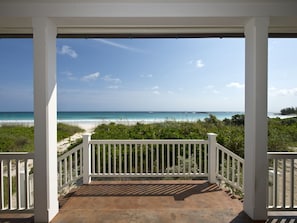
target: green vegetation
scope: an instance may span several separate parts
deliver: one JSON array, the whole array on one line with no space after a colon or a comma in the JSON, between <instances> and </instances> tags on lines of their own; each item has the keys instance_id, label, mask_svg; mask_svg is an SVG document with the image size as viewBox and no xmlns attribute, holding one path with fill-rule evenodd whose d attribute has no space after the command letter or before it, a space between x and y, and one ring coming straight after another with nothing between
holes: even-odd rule
<instances>
[{"instance_id":1,"label":"green vegetation","mask_svg":"<svg viewBox=\"0 0 297 223\"><path fill-rule=\"evenodd\" d=\"M77 126L70 125L62 123L58 123L57 128L57 141L60 141L73 135L76 133L85 131Z\"/></svg>"},{"instance_id":2,"label":"green vegetation","mask_svg":"<svg viewBox=\"0 0 297 223\"><path fill-rule=\"evenodd\" d=\"M0 127L0 152L21 152L25 151L30 152L34 151L34 127L29 127L18 125L14 126L12 125L4 125ZM80 132L84 131L80 128L76 126L68 125L60 123L57 126L57 135L58 141L62 139L67 138L76 133L76 132Z\"/></svg>"},{"instance_id":3,"label":"green vegetation","mask_svg":"<svg viewBox=\"0 0 297 223\"><path fill-rule=\"evenodd\" d=\"M221 121L211 114L210 117L205 119L204 121L190 122L180 122L170 121L162 123L144 124L138 123L135 125L127 126L119 124L112 123L107 125L105 124L98 126L95 130L95 132L92 138L97 139L203 139L207 138L207 133L212 132L218 134L217 139L218 142L223 145L227 148L231 148L235 152L240 155L243 156L244 151L243 147L244 141L244 130L243 125L236 125L229 121L230 124L225 124L225 121Z\"/></svg>"},{"instance_id":4,"label":"green vegetation","mask_svg":"<svg viewBox=\"0 0 297 223\"><path fill-rule=\"evenodd\" d=\"M217 139L219 143L242 157L244 156L244 115L235 115L230 119L218 120L215 116L211 115L203 121L191 122L180 122L170 121L161 123L145 124L138 123L130 126L114 123L99 125L92 136L93 139L207 139L207 133L212 132L218 134ZM268 151L288 151L290 147L297 147L297 118L281 119L278 118L268 119ZM2 126L0 129L0 152L11 151L34 151L34 128L21 126ZM58 123L58 140L64 139L69 137L77 132L81 132L83 130L74 126ZM82 141L78 141L73 144L73 146Z\"/></svg>"},{"instance_id":5,"label":"green vegetation","mask_svg":"<svg viewBox=\"0 0 297 223\"><path fill-rule=\"evenodd\" d=\"M289 107L287 108L281 109L281 113L282 115L286 115L297 114L297 107L293 108L295 107Z\"/></svg>"},{"instance_id":6,"label":"green vegetation","mask_svg":"<svg viewBox=\"0 0 297 223\"><path fill-rule=\"evenodd\" d=\"M138 123L135 125L129 126L113 123L100 125L95 129L95 133L91 138L98 139L204 139L207 137L207 133L212 132L218 134L217 138L217 142L244 158L244 115L236 115L231 118L232 119L218 120L215 116L211 115L203 121L191 122L170 122L147 124ZM288 151L289 147L297 147L297 118L283 119L276 118L272 119L268 119L268 124L269 128L268 135L268 151Z\"/></svg>"},{"instance_id":7,"label":"green vegetation","mask_svg":"<svg viewBox=\"0 0 297 223\"><path fill-rule=\"evenodd\" d=\"M293 117L295 118L282 119L276 118L273 119L269 119L268 126L268 147L269 151L288 151L290 146L291 147L297 147L297 117Z\"/></svg>"},{"instance_id":8,"label":"green vegetation","mask_svg":"<svg viewBox=\"0 0 297 223\"><path fill-rule=\"evenodd\" d=\"M34 127L30 127L20 126L19 125L15 126L7 125L5 125L0 128L0 152L14 152L25 151L32 152L34 149Z\"/></svg>"}]
</instances>

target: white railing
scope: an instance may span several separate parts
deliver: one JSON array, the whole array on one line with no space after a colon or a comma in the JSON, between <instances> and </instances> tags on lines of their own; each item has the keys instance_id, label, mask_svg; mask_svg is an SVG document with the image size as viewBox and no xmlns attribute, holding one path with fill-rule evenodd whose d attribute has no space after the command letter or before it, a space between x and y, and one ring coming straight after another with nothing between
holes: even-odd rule
<instances>
[{"instance_id":1,"label":"white railing","mask_svg":"<svg viewBox=\"0 0 297 223\"><path fill-rule=\"evenodd\" d=\"M288 211L292 210L297 211L297 152L268 152L269 170L269 179L268 202L268 210L277 210Z\"/></svg>"},{"instance_id":2,"label":"white railing","mask_svg":"<svg viewBox=\"0 0 297 223\"><path fill-rule=\"evenodd\" d=\"M91 177L113 177L117 176L126 177L187 177L208 176L208 151L208 140L89 140L90 150L90 163L91 163L89 172Z\"/></svg>"},{"instance_id":3,"label":"white railing","mask_svg":"<svg viewBox=\"0 0 297 223\"><path fill-rule=\"evenodd\" d=\"M0 211L16 211L33 210L34 206L34 186L33 178L34 153L16 152L17 153L5 152L0 154ZM76 183L78 179L82 178L83 162L83 157L82 144L58 157L58 191L60 192L67 186Z\"/></svg>"},{"instance_id":4,"label":"white railing","mask_svg":"<svg viewBox=\"0 0 297 223\"><path fill-rule=\"evenodd\" d=\"M242 192L244 191L244 174L243 176L244 170L244 160L240 157L221 145L217 143L217 153L216 157L217 161L216 170L217 178L221 180L225 184L227 184L238 190Z\"/></svg>"},{"instance_id":5,"label":"white railing","mask_svg":"<svg viewBox=\"0 0 297 223\"><path fill-rule=\"evenodd\" d=\"M83 177L83 183L89 183L92 177L189 177L208 177L209 182L214 183L218 180L226 185L242 192L244 191L244 160L221 145L216 142L216 134L209 133L208 140L91 140L89 135L84 135L83 144L79 145L73 149L58 157L58 191L60 192L66 187L76 183L80 179ZM32 210L34 206L33 195L33 167L34 153L0 153L0 210L17 211L22 210ZM297 153L290 153L268 152L269 168L269 183L268 210L297 210Z\"/></svg>"},{"instance_id":6,"label":"white railing","mask_svg":"<svg viewBox=\"0 0 297 223\"><path fill-rule=\"evenodd\" d=\"M10 152L8 153L0 153L0 210L2 211L7 210L11 211L26 210L32 210L34 205L33 204L33 165L34 155L33 153L19 152L16 153Z\"/></svg>"},{"instance_id":7,"label":"white railing","mask_svg":"<svg viewBox=\"0 0 297 223\"><path fill-rule=\"evenodd\" d=\"M58 157L58 191L60 192L66 187L77 182L78 179L82 178L83 174L83 153L82 148L83 150L83 144L80 144L74 148L69 151Z\"/></svg>"}]
</instances>

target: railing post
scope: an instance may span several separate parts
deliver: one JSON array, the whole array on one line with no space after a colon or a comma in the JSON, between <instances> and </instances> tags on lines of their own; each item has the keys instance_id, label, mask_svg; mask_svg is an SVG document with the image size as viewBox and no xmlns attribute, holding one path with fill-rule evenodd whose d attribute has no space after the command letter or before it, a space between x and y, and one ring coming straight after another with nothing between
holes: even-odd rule
<instances>
[{"instance_id":1,"label":"railing post","mask_svg":"<svg viewBox=\"0 0 297 223\"><path fill-rule=\"evenodd\" d=\"M89 184L91 180L90 173L90 166L91 164L90 159L91 161L90 154L90 149L89 142L91 138L91 134L87 133L83 135L83 183L85 184Z\"/></svg>"},{"instance_id":2,"label":"railing post","mask_svg":"<svg viewBox=\"0 0 297 223\"><path fill-rule=\"evenodd\" d=\"M217 143L216 138L217 134L213 133L209 133L207 134L208 136L208 179L210 183L216 183L216 145Z\"/></svg>"}]
</instances>

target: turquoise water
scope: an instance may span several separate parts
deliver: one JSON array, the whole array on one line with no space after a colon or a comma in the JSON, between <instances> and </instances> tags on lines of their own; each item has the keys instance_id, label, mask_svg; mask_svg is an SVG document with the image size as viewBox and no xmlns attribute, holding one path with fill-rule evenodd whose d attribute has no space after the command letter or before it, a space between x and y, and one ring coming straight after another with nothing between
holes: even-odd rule
<instances>
[{"instance_id":1,"label":"turquoise water","mask_svg":"<svg viewBox=\"0 0 297 223\"><path fill-rule=\"evenodd\" d=\"M165 121L192 121L203 120L211 115L209 114L215 115L218 119L222 120L225 118L230 118L236 114L244 114L241 112L57 112L58 121L65 122L87 122L110 121L146 121L150 122ZM34 116L33 112L0 112L0 122L33 122Z\"/></svg>"}]
</instances>

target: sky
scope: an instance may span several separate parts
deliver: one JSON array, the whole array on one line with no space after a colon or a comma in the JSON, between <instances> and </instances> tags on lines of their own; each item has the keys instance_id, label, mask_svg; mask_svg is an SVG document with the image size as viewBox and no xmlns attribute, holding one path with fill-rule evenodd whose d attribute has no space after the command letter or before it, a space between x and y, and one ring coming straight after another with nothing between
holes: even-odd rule
<instances>
[{"instance_id":1,"label":"sky","mask_svg":"<svg viewBox=\"0 0 297 223\"><path fill-rule=\"evenodd\" d=\"M57 53L57 95L59 111L244 111L244 77L245 43L244 38L179 38L175 39L57 39L56 49ZM33 39L8 39L2 38L0 42L0 111L33 111ZM297 106L297 39L275 39L269 39L268 62L268 112L277 112L286 107Z\"/></svg>"}]
</instances>

